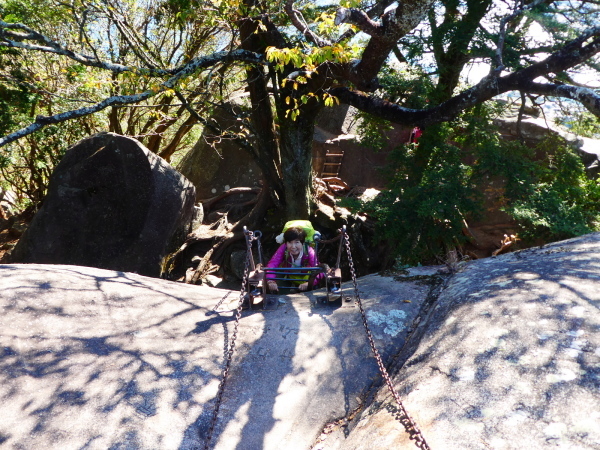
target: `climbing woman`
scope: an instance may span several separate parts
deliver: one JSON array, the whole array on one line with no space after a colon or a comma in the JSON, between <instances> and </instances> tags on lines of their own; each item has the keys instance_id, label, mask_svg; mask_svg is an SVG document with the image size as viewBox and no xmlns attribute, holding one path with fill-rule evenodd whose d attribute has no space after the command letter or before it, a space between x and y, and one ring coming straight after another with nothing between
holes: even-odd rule
<instances>
[{"instance_id":1,"label":"climbing woman","mask_svg":"<svg viewBox=\"0 0 600 450\"><path fill-rule=\"evenodd\" d=\"M296 227L291 227L284 231L282 244L275 253L267 265L268 268L289 267L317 267L317 258L314 250L310 245L305 245L306 233L302 228ZM304 291L308 290L308 276L298 275L294 276L290 275L290 282L296 285L300 291ZM276 281L269 278L274 278L275 274L267 274L267 285L270 292L278 292L278 286ZM322 272L316 276L312 288L316 287L323 276Z\"/></svg>"}]
</instances>

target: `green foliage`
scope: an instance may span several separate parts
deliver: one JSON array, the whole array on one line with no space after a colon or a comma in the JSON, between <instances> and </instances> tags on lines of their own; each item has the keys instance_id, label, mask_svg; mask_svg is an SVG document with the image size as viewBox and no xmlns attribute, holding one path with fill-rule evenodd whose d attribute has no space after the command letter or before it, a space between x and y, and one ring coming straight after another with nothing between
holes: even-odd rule
<instances>
[{"instance_id":1,"label":"green foliage","mask_svg":"<svg viewBox=\"0 0 600 450\"><path fill-rule=\"evenodd\" d=\"M359 136L358 140L361 144L377 151L381 151L389 145L389 141L388 134L393 128L389 121L388 121L371 116L360 113L357 115L363 119L369 119L361 121L357 127Z\"/></svg>"},{"instance_id":2,"label":"green foliage","mask_svg":"<svg viewBox=\"0 0 600 450\"><path fill-rule=\"evenodd\" d=\"M19 123L19 120L22 116L27 117L33 106L37 100L37 96L29 92L22 88L13 88L0 84L0 134L7 133L13 127Z\"/></svg>"},{"instance_id":3,"label":"green foliage","mask_svg":"<svg viewBox=\"0 0 600 450\"><path fill-rule=\"evenodd\" d=\"M502 105L491 103L477 106L455 122L427 128L418 144L402 144L390 153L387 189L372 201L345 200L343 204L355 211L369 214L376 222L377 237L388 244L393 256L408 265L438 263L450 249L462 246L468 239L464 233L465 223L482 216L483 206L481 194L493 179L502 183L495 207L504 210L514 218L520 228L519 235L527 244L560 240L600 229L600 183L587 178L580 157L558 137L548 138L535 148L529 148L518 141L503 141L489 120L501 111ZM388 141L376 132L388 126L383 121L371 120L365 116L363 145L367 142L383 147Z\"/></svg>"},{"instance_id":4,"label":"green foliage","mask_svg":"<svg viewBox=\"0 0 600 450\"><path fill-rule=\"evenodd\" d=\"M465 217L475 215L479 202L477 193L471 181L473 176L471 168L462 162L462 152L458 147L447 143L451 128L445 125L429 128L418 145L412 144L401 145L393 151L391 157L393 170L390 175L389 189L370 202L349 204L349 206L367 213L374 217L377 224L377 232L379 239L387 241L393 254L398 256L403 263L413 265L420 263L435 262L435 257L446 254L448 250L464 243L467 239L462 233Z\"/></svg>"},{"instance_id":5,"label":"green foliage","mask_svg":"<svg viewBox=\"0 0 600 450\"><path fill-rule=\"evenodd\" d=\"M583 164L578 156L557 137L549 137L532 150L517 141L509 142L499 141L497 135L486 138L481 132L474 132L465 143L472 144L479 140L484 143L472 146L477 159L474 169L477 174L478 184L484 184L486 180L493 176L505 181L504 191L499 200L498 206L510 214L520 226L520 236L530 243L538 241L556 241L589 232L597 228L598 216L597 204L598 198L598 183L586 178ZM546 155L541 159L535 155Z\"/></svg>"},{"instance_id":6,"label":"green foliage","mask_svg":"<svg viewBox=\"0 0 600 450\"><path fill-rule=\"evenodd\" d=\"M85 2L57 3L52 0L8 0L0 3L0 17L27 24L73 51L96 56L100 59L134 67L143 67L150 64L160 67L174 67L220 45L218 27L202 23L218 15L218 4L204 12L202 2L174 2L174 6L161 1L151 5L134 1L120 2L118 10L103 2ZM2 47L0 51L0 133L5 134L23 127L34 121L37 115L51 115L88 106L112 96L133 94L156 88L163 80L132 72L117 74L84 65L53 54ZM179 150L194 144L189 139L197 137L199 128L172 92L165 92L136 107L122 107L108 108L90 118L78 119L73 126L62 127L64 141L73 144L83 136L101 129L137 138L151 150L167 159ZM220 77L197 75L181 80L178 90L189 102L199 104L195 110L203 114L203 102L218 91L222 97L234 90L227 85L240 77L231 69L220 72L227 81L220 83ZM40 183L30 189L22 185L26 172L36 164L21 164L18 160L29 153L35 161L41 144L48 136L37 131L34 136L11 146L12 157L4 157L4 165L18 167L25 173L22 179L10 174L9 179L21 184L10 188L28 197L30 192L44 190ZM183 25L173 16L186 4L197 12Z\"/></svg>"},{"instance_id":7,"label":"green foliage","mask_svg":"<svg viewBox=\"0 0 600 450\"><path fill-rule=\"evenodd\" d=\"M578 155L570 148L556 138L549 138L540 145L538 150L555 149L545 160L536 161L535 168L536 181L522 189L521 195L514 193L506 209L517 221L522 229L522 237L531 240L541 239L545 241L554 241L572 237L600 229L600 212L597 205L600 200L600 185L597 180L591 180L586 177L584 167Z\"/></svg>"},{"instance_id":8,"label":"green foliage","mask_svg":"<svg viewBox=\"0 0 600 450\"><path fill-rule=\"evenodd\" d=\"M266 58L269 62L274 63L275 70L283 72L286 65L290 64L297 68L303 68L308 71L314 71L318 65L326 61L330 61L336 63L343 63L348 62L353 55L353 49L340 44L334 44L330 46L318 47L310 47L309 49L293 48L284 48L268 47L266 50Z\"/></svg>"},{"instance_id":9,"label":"green foliage","mask_svg":"<svg viewBox=\"0 0 600 450\"><path fill-rule=\"evenodd\" d=\"M563 116L557 119L557 123L569 129L569 131L580 136L597 139L600 139L600 119L587 111L583 110L579 110L565 116Z\"/></svg>"},{"instance_id":10,"label":"green foliage","mask_svg":"<svg viewBox=\"0 0 600 450\"><path fill-rule=\"evenodd\" d=\"M473 158L474 180L478 185L485 186L494 177L504 181L504 189L503 202L527 195L529 188L537 180L537 166L534 161L535 155L534 151L518 141L503 141L493 126L488 122L489 114L493 112L482 107L476 107L472 112L472 116L468 118L468 123L461 135L457 137L457 141L461 147L470 149Z\"/></svg>"},{"instance_id":11,"label":"green foliage","mask_svg":"<svg viewBox=\"0 0 600 450\"><path fill-rule=\"evenodd\" d=\"M381 88L375 94L380 97L408 108L423 108L427 106L429 94L434 88L432 81L419 69L403 65L399 68L386 67L380 80ZM389 145L388 133L393 129L389 121L360 112L358 116L361 120L358 126L359 141L364 145L379 151Z\"/></svg>"},{"instance_id":12,"label":"green foliage","mask_svg":"<svg viewBox=\"0 0 600 450\"><path fill-rule=\"evenodd\" d=\"M413 67L403 64L397 69L386 66L380 77L380 90L377 94L381 97L389 101L397 103L404 107L418 109L427 107L429 95L434 88L433 82L419 67Z\"/></svg>"},{"instance_id":13,"label":"green foliage","mask_svg":"<svg viewBox=\"0 0 600 450\"><path fill-rule=\"evenodd\" d=\"M210 116L210 109L243 91L252 93L269 92L273 110L261 117L270 105L266 103L240 119L239 135L253 145L271 186L277 186L277 197L286 199L288 208L308 197L310 176L302 180L284 197L278 162L296 164L297 154L310 155L309 139L292 152L280 151L294 146L282 132L277 143L272 130L294 120L299 127L322 106L332 106L340 101L328 91L336 87L380 83L381 89L373 94L407 108L425 109L455 95L465 68L472 64L487 63L493 58L501 21L509 13L505 2L441 0L432 3L426 19L412 30L398 30L400 39L394 49L399 66L378 71L386 56L377 52L390 50L380 38L372 39L366 33L352 34L359 29L352 24L335 24L334 17L338 6L368 10L378 2L347 0L336 2L295 1L293 7L303 15L294 17L311 31L329 39L332 45L315 45L303 26L295 27L282 2L250 2L242 0L175 0L107 2L58 2L54 0L5 0L0 3L0 15L7 21L23 22L70 50L129 67L172 69L213 51L243 47L264 55L272 64L254 72L251 77L244 66L232 61L181 77L173 88L180 96L158 89L165 78L151 76L143 69L121 74L83 66L66 57L43 52L11 49L0 50L0 132L5 133L30 124L37 115L52 115L97 103L109 97L151 91L157 95L139 104L107 108L91 119L78 121L79 130L94 131L100 128L139 138L151 150L168 160L198 132L198 125ZM481 106L447 127L429 128L419 144L400 146L390 171L389 204L372 205L381 217L393 218L395 208L407 204L405 223L394 233L381 231L391 239L409 229L410 219L417 222L422 231L406 233L415 255L423 259L460 240L460 216L476 213L477 193L473 186L487 173L504 174L508 181L505 194L506 207L535 198L533 186L539 186L540 195L568 200L585 194L574 188L565 193L558 188L553 170L546 174L528 151L516 144L501 144L485 126L494 112ZM503 57L504 73L510 73L543 57L586 25L599 23L593 3L574 8L564 2L525 3L514 6L532 5L531 11L506 23ZM4 168L26 167L32 174L45 167L41 141L50 137L42 133L22 142L1 160ZM388 122L368 119L361 128L362 140L375 148L387 147ZM577 119L569 125L595 134L595 123ZM80 134L62 127L63 141L72 143ZM529 33L540 25L551 33L534 39ZM510 210L521 216L527 205ZM568 83L567 72L555 76ZM530 211L543 209L541 204L530 205ZM190 106L200 117L189 113Z\"/></svg>"},{"instance_id":14,"label":"green foliage","mask_svg":"<svg viewBox=\"0 0 600 450\"><path fill-rule=\"evenodd\" d=\"M578 196L569 195L562 192L553 184L540 183L536 185L529 197L523 200L512 203L508 209L511 214L525 230L521 235L532 240L541 239L545 241L556 241L591 232L594 228L587 224L589 218ZM598 220L596 215L593 219Z\"/></svg>"},{"instance_id":15,"label":"green foliage","mask_svg":"<svg viewBox=\"0 0 600 450\"><path fill-rule=\"evenodd\" d=\"M597 207L600 190L597 182L586 177L584 167L579 156L558 137L549 137L532 150L517 141L509 142L500 141L497 134L491 135L480 130L469 133L469 138L464 143L473 147L476 160L474 170L479 184L484 184L486 179L495 176L505 181L504 191L498 205L515 219L520 228L519 234L527 243L555 241L583 234L598 229L600 213Z\"/></svg>"}]
</instances>

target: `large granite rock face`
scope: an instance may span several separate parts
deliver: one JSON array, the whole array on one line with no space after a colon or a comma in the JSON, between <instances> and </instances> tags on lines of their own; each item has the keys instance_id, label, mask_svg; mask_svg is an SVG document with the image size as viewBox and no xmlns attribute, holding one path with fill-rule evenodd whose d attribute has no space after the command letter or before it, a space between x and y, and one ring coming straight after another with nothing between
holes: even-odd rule
<instances>
[{"instance_id":1,"label":"large granite rock face","mask_svg":"<svg viewBox=\"0 0 600 450\"><path fill-rule=\"evenodd\" d=\"M415 421L432 449L493 450L600 449L600 233L594 233L553 244L471 262L452 278L416 330L414 345L406 347L396 366L402 365L392 379L404 406ZM382 387L371 403L348 427L331 434L320 448L329 450L380 449L416 449L403 427L394 417L396 406L386 388Z\"/></svg>"},{"instance_id":2,"label":"large granite rock face","mask_svg":"<svg viewBox=\"0 0 600 450\"><path fill-rule=\"evenodd\" d=\"M235 351L209 449L363 450L416 449L398 418L398 408L378 373L358 307L351 301L323 306L323 290L277 297L277 309L242 311L238 328L235 323L239 292L171 282L127 273L85 267L46 265L0 265L0 443L3 449L136 449L187 450L204 448L228 351L235 338ZM373 339L406 410L417 423L431 449L490 450L599 449L600 438L600 232L541 247L461 264L458 272L448 279L437 266L359 278L356 292L350 282L344 284L344 295L353 300L359 292Z\"/></svg>"},{"instance_id":3,"label":"large granite rock face","mask_svg":"<svg viewBox=\"0 0 600 450\"><path fill-rule=\"evenodd\" d=\"M196 144L185 155L177 166L177 170L195 185L198 201L210 198L229 190L233 187L258 186L261 179L261 171L249 152L242 148L231 139L224 139L207 128ZM217 108L210 120L218 124L222 129L233 132L240 131L241 122L237 120L234 114L242 114L238 105L230 104L231 112L226 108Z\"/></svg>"},{"instance_id":4,"label":"large granite rock face","mask_svg":"<svg viewBox=\"0 0 600 450\"><path fill-rule=\"evenodd\" d=\"M10 256L12 262L71 264L132 272L154 277L159 276L161 259L180 244L188 231L193 214L195 195L194 186L161 158L152 153L136 140L111 133L100 133L83 140L68 150L51 177L48 193L40 210Z\"/></svg>"},{"instance_id":5,"label":"large granite rock face","mask_svg":"<svg viewBox=\"0 0 600 450\"><path fill-rule=\"evenodd\" d=\"M198 450L204 447L225 362L225 353L235 338L235 351L210 449L308 450L327 422L352 413L377 377L377 366L370 350L358 308L351 301L335 305L322 305L323 290L277 298L278 309L244 311L236 329L235 320L239 292L149 278L133 274L86 267L29 264L0 266L0 448L17 449L71 450L80 449ZM426 297L431 286L376 276L361 278L361 292L376 344L385 363L403 346L422 299ZM412 304L398 300L412 298Z\"/></svg>"}]
</instances>

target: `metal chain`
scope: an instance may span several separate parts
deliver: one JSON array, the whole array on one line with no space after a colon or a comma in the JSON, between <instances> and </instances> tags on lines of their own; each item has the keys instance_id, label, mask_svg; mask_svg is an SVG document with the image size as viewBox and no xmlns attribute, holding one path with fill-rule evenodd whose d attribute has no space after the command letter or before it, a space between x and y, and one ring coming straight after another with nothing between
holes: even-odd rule
<instances>
[{"instance_id":1,"label":"metal chain","mask_svg":"<svg viewBox=\"0 0 600 450\"><path fill-rule=\"evenodd\" d=\"M218 414L223 396L226 382L230 369L234 351L243 304L243 300L246 292L246 287L248 280L250 261L252 257L251 251L252 249L252 242L254 239L252 231L247 231L248 238L247 241L247 253L243 278L236 314L235 322L230 344L227 354L225 365L220 383L218 387L213 414L204 445L204 450L209 450L212 437L218 418Z\"/></svg>"},{"instance_id":2,"label":"metal chain","mask_svg":"<svg viewBox=\"0 0 600 450\"><path fill-rule=\"evenodd\" d=\"M369 327L366 316L359 294L349 240L347 232L343 230L343 239L345 244L357 303L361 313L363 322L370 345L378 366L379 370L399 408L400 414L399 420L403 425L410 437L410 439L415 441L415 445L422 450L431 450L420 430L415 422L409 415L404 407L389 375L384 365L381 357L375 345L373 336Z\"/></svg>"},{"instance_id":3,"label":"metal chain","mask_svg":"<svg viewBox=\"0 0 600 450\"><path fill-rule=\"evenodd\" d=\"M218 314L218 310L222 304L229 296L231 292L230 291L225 294L213 308L211 311L206 313L206 315L217 314Z\"/></svg>"}]
</instances>

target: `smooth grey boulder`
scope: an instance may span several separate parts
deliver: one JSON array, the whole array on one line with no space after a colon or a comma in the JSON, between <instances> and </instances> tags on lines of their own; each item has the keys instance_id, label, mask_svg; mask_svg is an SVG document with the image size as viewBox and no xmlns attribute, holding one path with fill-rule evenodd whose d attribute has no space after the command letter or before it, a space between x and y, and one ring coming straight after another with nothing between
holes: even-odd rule
<instances>
[{"instance_id":1,"label":"smooth grey boulder","mask_svg":"<svg viewBox=\"0 0 600 450\"><path fill-rule=\"evenodd\" d=\"M103 132L82 140L68 150L52 174L47 195L42 206L11 255L11 262L32 263L69 264L133 272L152 277L159 277L161 260L168 253L175 250L188 233L194 210L195 187L161 158L151 152L137 140L111 133Z\"/></svg>"},{"instance_id":2,"label":"smooth grey boulder","mask_svg":"<svg viewBox=\"0 0 600 450\"><path fill-rule=\"evenodd\" d=\"M405 350L393 379L404 406L420 428L431 449L493 450L600 449L600 233L594 233L561 242L471 262L452 278L416 331L415 347ZM396 407L387 389L383 386L370 404L345 428L330 434L316 450L413 449L417 448L393 413Z\"/></svg>"},{"instance_id":3,"label":"smooth grey boulder","mask_svg":"<svg viewBox=\"0 0 600 450\"><path fill-rule=\"evenodd\" d=\"M203 134L197 142L185 155L177 166L177 170L189 179L195 185L198 200L211 198L228 190L232 187L249 186L258 186L261 179L261 170L250 153L242 148L230 139L223 139L210 129L206 128ZM218 123L220 128L232 132L242 131L241 122L237 120L236 115L241 113L239 106L232 103L222 108L217 108L209 121Z\"/></svg>"},{"instance_id":4,"label":"smooth grey boulder","mask_svg":"<svg viewBox=\"0 0 600 450\"><path fill-rule=\"evenodd\" d=\"M84 267L59 265L17 264L0 267L0 448L58 450L88 449L195 450L204 448L228 348L235 341L235 349L218 418L209 448L217 450L308 450L326 424L354 412L373 383L378 384L377 366L369 347L359 308L351 301L323 306L324 290L278 297L278 309L243 311L237 329L234 316L241 292L150 278L134 274ZM403 346L422 304L431 289L429 284L374 275L360 279L360 293L376 344L385 364ZM354 295L350 287L344 295Z\"/></svg>"}]
</instances>

